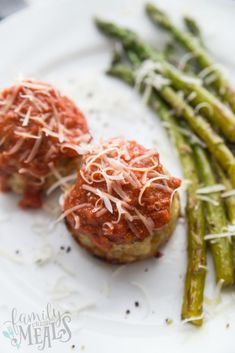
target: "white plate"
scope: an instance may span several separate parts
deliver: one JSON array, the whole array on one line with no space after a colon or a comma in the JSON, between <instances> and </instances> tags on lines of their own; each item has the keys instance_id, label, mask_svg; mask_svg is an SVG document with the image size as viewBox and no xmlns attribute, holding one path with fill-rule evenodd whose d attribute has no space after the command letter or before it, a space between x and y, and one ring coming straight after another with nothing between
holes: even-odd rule
<instances>
[{"instance_id":1,"label":"white plate","mask_svg":"<svg viewBox=\"0 0 235 353\"><path fill-rule=\"evenodd\" d=\"M186 259L186 234L184 225L179 224L173 238L163 251L164 257L122 267L112 266L95 259L84 252L73 241L62 223L49 233L48 225L53 217L42 211L26 212L19 210L16 205L17 197L13 195L0 195L0 269L0 325L10 318L12 308L16 307L19 313L41 312L48 302L60 307L62 312L68 309L82 309L79 314L73 316L70 325L72 337L68 343L51 342L53 347L44 351L57 352L84 351L89 353L146 352L183 352L234 353L235 302L231 293L223 293L223 302L214 308L210 305L206 305L206 320L202 329L181 324L180 317ZM143 104L137 94L123 84L104 75L110 59L111 44L97 32L92 22L92 17L97 14L124 24L139 31L144 38L157 45L164 38L163 34L155 30L144 15L143 0L84 0L49 1L46 7L36 6L10 18L0 25L1 60L0 69L0 86L4 87L9 84L20 74L31 76L53 83L73 98L85 113L95 138L121 135L138 141L149 147L155 147L161 154L162 160L173 175L181 177L180 166L166 135L158 120ZM235 29L235 7L232 1L198 0L158 0L159 4L168 10L178 22L181 13L189 12L198 19L202 27L208 47L218 60L234 75L235 51L233 46ZM206 295L211 298L214 292L214 275L210 260L207 280ZM14 352L9 340L0 334L1 352ZM41 254L53 254L53 260L43 266L34 263ZM20 347L23 352L38 352L37 345L28 346L24 341ZM55 301L55 290L58 297L58 287L65 289L61 292L66 298ZM69 254L60 250L60 245L73 247ZM172 325L166 325L166 318L173 320ZM13 259L19 259L22 263L15 263ZM21 254L14 255L18 248ZM135 301L141 304L135 308ZM128 308L131 314L126 314Z\"/></svg>"}]
</instances>

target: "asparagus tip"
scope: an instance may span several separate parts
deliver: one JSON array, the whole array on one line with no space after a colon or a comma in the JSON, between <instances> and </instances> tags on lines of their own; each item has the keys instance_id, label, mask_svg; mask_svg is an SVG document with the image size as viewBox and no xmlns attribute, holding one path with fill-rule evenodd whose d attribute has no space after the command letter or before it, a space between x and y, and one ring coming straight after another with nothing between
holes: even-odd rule
<instances>
[{"instance_id":1,"label":"asparagus tip","mask_svg":"<svg viewBox=\"0 0 235 353\"><path fill-rule=\"evenodd\" d=\"M147 3L145 7L147 11L152 12L152 11L156 12L156 11L160 13L162 13L162 12L155 4L148 2L150 3Z\"/></svg>"},{"instance_id":2,"label":"asparagus tip","mask_svg":"<svg viewBox=\"0 0 235 353\"><path fill-rule=\"evenodd\" d=\"M171 26L171 22L167 14L156 6L156 5L151 3L147 3L145 9L147 14L153 22L157 23L161 26L166 27Z\"/></svg>"},{"instance_id":3,"label":"asparagus tip","mask_svg":"<svg viewBox=\"0 0 235 353\"><path fill-rule=\"evenodd\" d=\"M185 14L183 17L183 20L186 27L188 31L192 34L197 37L199 37L201 36L201 32L199 26L194 18L189 15Z\"/></svg>"},{"instance_id":4,"label":"asparagus tip","mask_svg":"<svg viewBox=\"0 0 235 353\"><path fill-rule=\"evenodd\" d=\"M108 23L106 22L100 18L96 16L94 18L94 22L98 28L102 28Z\"/></svg>"},{"instance_id":5,"label":"asparagus tip","mask_svg":"<svg viewBox=\"0 0 235 353\"><path fill-rule=\"evenodd\" d=\"M146 11L149 12L147 11L151 11L156 8L155 7L152 3L147 3L145 6Z\"/></svg>"}]
</instances>

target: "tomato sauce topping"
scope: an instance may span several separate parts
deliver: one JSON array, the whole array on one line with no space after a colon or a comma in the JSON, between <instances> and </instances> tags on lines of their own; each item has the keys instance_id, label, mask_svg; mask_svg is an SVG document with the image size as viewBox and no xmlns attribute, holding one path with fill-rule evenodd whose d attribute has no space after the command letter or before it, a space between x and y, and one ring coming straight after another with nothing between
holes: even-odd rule
<instances>
[{"instance_id":1,"label":"tomato sauce topping","mask_svg":"<svg viewBox=\"0 0 235 353\"><path fill-rule=\"evenodd\" d=\"M56 168L62 163L66 163L66 158L74 158L78 156L73 146L77 146L82 142L89 142L91 138L86 121L83 114L70 99L65 96L61 95L59 91L49 84L43 82L31 80L24 80L11 87L6 89L0 93L0 182L2 190L7 190L7 180L14 173L18 173L24 178L26 186L25 194L26 200L23 201L22 206L34 205L38 208L38 200L36 200L37 191L43 189L45 180L52 166Z\"/></svg>"},{"instance_id":2,"label":"tomato sauce topping","mask_svg":"<svg viewBox=\"0 0 235 353\"><path fill-rule=\"evenodd\" d=\"M78 233L86 234L95 243L101 247L107 248L115 244L129 243L134 241L141 241L158 229L167 224L170 220L171 214L170 209L174 193L182 182L177 178L171 177L167 174L159 161L159 155L156 151L145 148L134 141L128 141L116 138L102 143L97 147L90 147L83 156L81 168L78 172L76 185L72 189L65 197L64 210L62 217L66 217L69 227Z\"/></svg>"}]
</instances>

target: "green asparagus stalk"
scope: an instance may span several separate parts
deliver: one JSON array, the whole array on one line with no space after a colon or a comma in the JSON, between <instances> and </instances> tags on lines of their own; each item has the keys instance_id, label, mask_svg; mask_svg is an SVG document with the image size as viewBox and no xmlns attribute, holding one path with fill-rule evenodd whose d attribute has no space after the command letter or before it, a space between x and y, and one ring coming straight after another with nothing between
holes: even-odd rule
<instances>
[{"instance_id":1,"label":"green asparagus stalk","mask_svg":"<svg viewBox=\"0 0 235 353\"><path fill-rule=\"evenodd\" d=\"M224 201L227 213L227 218L230 224L235 226L235 196L231 196L224 198ZM225 186L226 190L226 191L230 191L233 189L230 181L226 176L225 174L217 164L216 165L215 169L218 177L218 181ZM233 260L234 270L235 268L235 237L232 237L232 244Z\"/></svg>"},{"instance_id":2,"label":"green asparagus stalk","mask_svg":"<svg viewBox=\"0 0 235 353\"><path fill-rule=\"evenodd\" d=\"M232 142L235 141L235 117L231 111L215 97L202 86L196 82L194 78L187 76L166 61L163 56L139 39L135 33L127 29L119 27L111 23L96 19L96 26L105 34L120 41L126 50L134 51L142 61L149 59L159 63L159 70L163 76L167 77L175 88L183 91L189 95L193 90L196 94L194 100L190 103L199 109L200 107L200 112L204 115L214 124L219 127L228 140Z\"/></svg>"},{"instance_id":3,"label":"green asparagus stalk","mask_svg":"<svg viewBox=\"0 0 235 353\"><path fill-rule=\"evenodd\" d=\"M232 249L228 238L221 238L210 241L210 245L212 250L213 259L216 272L216 281L218 282L222 280L224 286L230 285L234 283L233 262L232 253ZM218 204L216 205L210 202L206 202L206 213L208 232L211 234L219 234L223 232L227 224L226 214L221 197L219 193L214 193L209 196ZM216 184L216 180L213 169L210 164L208 156L197 146L195 146L195 154L196 156L198 169L201 175L201 180L204 187L211 186Z\"/></svg>"},{"instance_id":4,"label":"green asparagus stalk","mask_svg":"<svg viewBox=\"0 0 235 353\"><path fill-rule=\"evenodd\" d=\"M201 35L201 31L196 21L191 17L187 15L183 17L183 19L184 23L189 33L190 33L195 37L202 42Z\"/></svg>"},{"instance_id":5,"label":"green asparagus stalk","mask_svg":"<svg viewBox=\"0 0 235 353\"><path fill-rule=\"evenodd\" d=\"M179 119L183 118L189 125L192 129L206 144L211 153L223 169L229 176L231 180L233 187L235 187L235 159L233 155L226 145L223 140L211 127L201 116L195 114L191 107L178 95L174 91L171 87L167 86L163 86L158 88L159 93L162 98L175 110L175 114L179 117ZM115 68L116 75L122 78L126 81L133 86L135 83L135 73L126 66L122 65L117 65ZM109 73L114 73L115 72L111 71Z\"/></svg>"},{"instance_id":6,"label":"green asparagus stalk","mask_svg":"<svg viewBox=\"0 0 235 353\"><path fill-rule=\"evenodd\" d=\"M216 78L211 84L216 90L219 96L230 105L231 109L235 112L235 91L230 84L221 71L216 66L214 61L206 51L203 47L200 42L195 36L181 30L174 25L169 17L163 11L158 9L155 5L151 4L147 4L146 9L147 14L153 22L166 30L187 50L192 53L199 64L203 69L211 69L215 68L214 72ZM187 19L187 23L195 33L195 22L192 26L192 19L190 23ZM198 36L198 28L196 28L196 32Z\"/></svg>"},{"instance_id":7,"label":"green asparagus stalk","mask_svg":"<svg viewBox=\"0 0 235 353\"><path fill-rule=\"evenodd\" d=\"M190 182L187 188L187 202L186 206L187 224L188 253L187 270L185 280L184 296L182 308L182 320L189 319L191 323L197 326L201 326L203 322L203 302L206 271L206 246L204 237L205 233L205 219L203 211L203 204L197 197L197 190L199 186L199 182L197 173L197 169L191 147L188 141L181 133L178 127L178 122L170 113L168 108L158 96L158 98L153 94L150 100L150 105L163 121L166 123L166 127L179 155L185 179L189 180Z\"/></svg>"},{"instance_id":8,"label":"green asparagus stalk","mask_svg":"<svg viewBox=\"0 0 235 353\"><path fill-rule=\"evenodd\" d=\"M188 231L188 261L185 285L184 297L182 311L182 319L192 319L191 323L198 326L202 325L203 303L203 296L205 283L206 269L206 249L204 236L205 234L205 218L203 212L202 202L196 196L196 192L199 186L199 182L193 155L191 147L187 139L183 136L178 127L178 121L173 117L168 108L157 94L152 93L149 100L149 104L154 111L159 114L159 116L164 123L171 139L177 150L182 166L185 179L190 180L190 183L187 189L187 203L186 207ZM122 65L117 65L110 68L108 72L109 74L120 78L132 86L135 84L130 69L121 71Z\"/></svg>"}]
</instances>

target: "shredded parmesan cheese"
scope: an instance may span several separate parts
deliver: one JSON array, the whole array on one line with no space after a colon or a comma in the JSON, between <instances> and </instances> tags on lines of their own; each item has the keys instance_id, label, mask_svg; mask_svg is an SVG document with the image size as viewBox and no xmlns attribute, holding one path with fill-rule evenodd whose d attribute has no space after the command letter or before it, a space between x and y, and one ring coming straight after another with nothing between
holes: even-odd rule
<instances>
[{"instance_id":1,"label":"shredded parmesan cheese","mask_svg":"<svg viewBox=\"0 0 235 353\"><path fill-rule=\"evenodd\" d=\"M204 316L203 314L199 316L193 316L188 318L181 321L183 325L184 324L190 322L201 320L205 317Z\"/></svg>"},{"instance_id":2,"label":"shredded parmesan cheese","mask_svg":"<svg viewBox=\"0 0 235 353\"><path fill-rule=\"evenodd\" d=\"M47 193L48 196L50 194L59 187L63 185L63 186L67 187L68 185L67 183L71 181L74 181L76 178L76 174L73 174L69 175L65 177L60 177L60 179L56 182L48 189L46 193Z\"/></svg>"},{"instance_id":3,"label":"shredded parmesan cheese","mask_svg":"<svg viewBox=\"0 0 235 353\"><path fill-rule=\"evenodd\" d=\"M96 146L91 145L83 155L82 163L78 175L78 186L81 190L81 196L85 201L90 202L90 212L94 214L98 218L106 214L108 222L104 222L103 228L103 232L112 233L112 230L121 219L127 223L128 227L138 238L142 235L152 234L158 223L154 218L158 210L153 207L152 212L147 215L143 205L143 198L145 202L150 196L156 199L159 192L159 204L164 194L169 203L165 202L164 207L170 212L171 201L177 187L170 184L170 176L164 174L163 169L159 161L159 157L156 151L144 148L133 141L127 141L119 138L115 138L103 142ZM75 198L72 203L73 195L71 201L68 197L69 207L59 220L74 212L73 216L82 214L84 210L80 210L80 205L69 208L78 202ZM76 194L76 187L71 191L71 195ZM76 217L74 217L73 225L76 224ZM79 223L80 224L77 218L77 228ZM136 224L137 220L140 224Z\"/></svg>"},{"instance_id":4,"label":"shredded parmesan cheese","mask_svg":"<svg viewBox=\"0 0 235 353\"><path fill-rule=\"evenodd\" d=\"M203 103L200 103L196 106L194 110L195 112L195 114L199 114L201 109L202 109L206 108L211 116L213 115L213 109L211 105L206 102L201 102Z\"/></svg>"},{"instance_id":5,"label":"shredded parmesan cheese","mask_svg":"<svg viewBox=\"0 0 235 353\"><path fill-rule=\"evenodd\" d=\"M145 60L139 67L136 71L135 80L136 78L136 84L135 86L137 90L140 90L142 84L146 85L145 86L143 97L144 102L147 103L150 97L153 87L157 90L161 89L164 86L166 86L170 84L170 80L166 78L161 75L162 67L160 63L157 63L151 60Z\"/></svg>"},{"instance_id":6,"label":"shredded parmesan cheese","mask_svg":"<svg viewBox=\"0 0 235 353\"><path fill-rule=\"evenodd\" d=\"M187 64L187 63L193 59L195 59L195 54L190 52L189 52L184 55L183 56L180 61L178 65L178 68L183 71L184 71Z\"/></svg>"},{"instance_id":7,"label":"shredded parmesan cheese","mask_svg":"<svg viewBox=\"0 0 235 353\"><path fill-rule=\"evenodd\" d=\"M207 76L213 72L218 70L218 64L213 64L205 68L200 72L198 76L202 79L205 79L206 77Z\"/></svg>"},{"instance_id":8,"label":"shredded parmesan cheese","mask_svg":"<svg viewBox=\"0 0 235 353\"><path fill-rule=\"evenodd\" d=\"M197 97L197 93L194 91L193 91L187 96L186 100L188 100L186 101L190 103L191 102Z\"/></svg>"},{"instance_id":9,"label":"shredded parmesan cheese","mask_svg":"<svg viewBox=\"0 0 235 353\"><path fill-rule=\"evenodd\" d=\"M200 201L204 201L210 203L215 206L218 206L219 204L219 202L213 199L212 198L205 195L197 195L197 199L202 200Z\"/></svg>"},{"instance_id":10,"label":"shredded parmesan cheese","mask_svg":"<svg viewBox=\"0 0 235 353\"><path fill-rule=\"evenodd\" d=\"M67 210L61 215L60 216L55 222L56 223L60 222L62 220L70 214L79 209L83 207L90 207L90 204L86 203L78 205L77 205Z\"/></svg>"},{"instance_id":11,"label":"shredded parmesan cheese","mask_svg":"<svg viewBox=\"0 0 235 353\"><path fill-rule=\"evenodd\" d=\"M216 234L206 234L205 237L206 240L210 240L224 238L228 237L235 236L235 230L232 232L224 232Z\"/></svg>"},{"instance_id":12,"label":"shredded parmesan cheese","mask_svg":"<svg viewBox=\"0 0 235 353\"><path fill-rule=\"evenodd\" d=\"M153 182L156 181L165 179L169 179L169 177L165 175L166 176L159 176L151 179L147 181L141 190L139 194L139 196L138 200L140 205L142 205L143 204L141 200L146 189L146 188L150 187Z\"/></svg>"},{"instance_id":13,"label":"shredded parmesan cheese","mask_svg":"<svg viewBox=\"0 0 235 353\"><path fill-rule=\"evenodd\" d=\"M213 185L197 189L197 194L208 194L220 192L225 190L225 186L222 184L215 184Z\"/></svg>"},{"instance_id":14,"label":"shredded parmesan cheese","mask_svg":"<svg viewBox=\"0 0 235 353\"><path fill-rule=\"evenodd\" d=\"M226 191L221 194L221 197L224 198L235 196L235 189L230 190Z\"/></svg>"}]
</instances>

